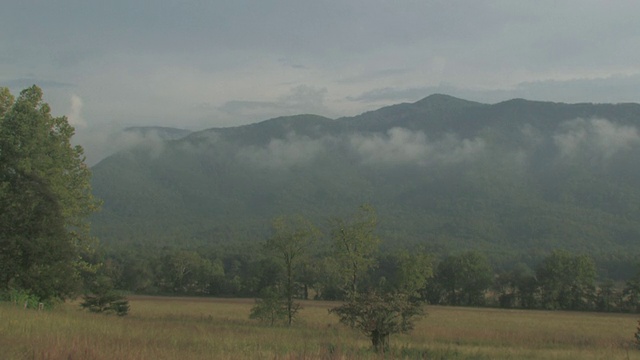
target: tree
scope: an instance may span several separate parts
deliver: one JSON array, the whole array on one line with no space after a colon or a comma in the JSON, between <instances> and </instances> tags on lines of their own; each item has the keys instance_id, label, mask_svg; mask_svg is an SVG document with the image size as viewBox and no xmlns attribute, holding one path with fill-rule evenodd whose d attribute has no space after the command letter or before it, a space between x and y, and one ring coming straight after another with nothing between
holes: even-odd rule
<instances>
[{"instance_id":1,"label":"tree","mask_svg":"<svg viewBox=\"0 0 640 360\"><path fill-rule=\"evenodd\" d=\"M622 302L623 310L630 312L640 312L640 267L636 274L630 279L626 281L625 286L622 293Z\"/></svg>"},{"instance_id":2,"label":"tree","mask_svg":"<svg viewBox=\"0 0 640 360\"><path fill-rule=\"evenodd\" d=\"M611 280L606 280L600 285L596 294L596 311L609 312L616 310L621 306L622 293L616 289L615 283Z\"/></svg>"},{"instance_id":3,"label":"tree","mask_svg":"<svg viewBox=\"0 0 640 360\"><path fill-rule=\"evenodd\" d=\"M444 302L451 305L468 305L472 306L483 305L485 300L485 292L492 283L493 277L493 273L486 257L475 251L470 251L459 255L451 255L447 257L438 265L434 281L438 283L438 287L443 293Z\"/></svg>"},{"instance_id":4,"label":"tree","mask_svg":"<svg viewBox=\"0 0 640 360\"><path fill-rule=\"evenodd\" d=\"M358 292L358 286L362 278L375 264L375 257L380 241L374 232L377 225L377 218L375 210L371 205L361 205L358 212L348 220L337 218L332 221L332 236L335 255L340 272L342 274L345 286L345 290L351 299L355 298Z\"/></svg>"},{"instance_id":5,"label":"tree","mask_svg":"<svg viewBox=\"0 0 640 360\"><path fill-rule=\"evenodd\" d=\"M375 274L378 278L378 287L386 291L407 293L412 297L422 297L428 281L433 275L433 257L424 251L418 250L410 252L404 249L393 253L381 256L378 262L378 267Z\"/></svg>"},{"instance_id":6,"label":"tree","mask_svg":"<svg viewBox=\"0 0 640 360\"><path fill-rule=\"evenodd\" d=\"M424 313L420 302L410 300L408 293L388 293L381 295L374 291L367 291L358 295L343 305L329 310L329 312L337 315L342 323L358 330L370 338L373 347L376 352L383 352L389 349L389 338L391 334L408 332L413 328L415 320Z\"/></svg>"},{"instance_id":7,"label":"tree","mask_svg":"<svg viewBox=\"0 0 640 360\"><path fill-rule=\"evenodd\" d=\"M500 273L495 279L494 286L494 290L498 296L498 302L501 307L509 308L519 306L523 308L533 308L536 304L537 284L535 278L535 273L525 263L518 263L513 268L508 271Z\"/></svg>"},{"instance_id":8,"label":"tree","mask_svg":"<svg viewBox=\"0 0 640 360\"><path fill-rule=\"evenodd\" d=\"M217 262L212 262L194 251L182 250L175 250L171 249L166 251L160 260L158 284L161 289L167 292L189 294L211 294L211 284L218 281L224 277L224 270L221 263Z\"/></svg>"},{"instance_id":9,"label":"tree","mask_svg":"<svg viewBox=\"0 0 640 360\"><path fill-rule=\"evenodd\" d=\"M282 298L279 289L272 287L266 287L261 292L261 297L257 299L255 304L252 308L249 317L250 319L254 319L268 324L272 326L277 322L288 319L292 312L297 312L298 307L294 304L293 309L289 308L287 303L282 301Z\"/></svg>"},{"instance_id":10,"label":"tree","mask_svg":"<svg viewBox=\"0 0 640 360\"><path fill-rule=\"evenodd\" d=\"M6 87L0 90L0 209L0 289L18 288L33 293L43 300L68 297L79 290L82 273L92 268L85 260L92 250L93 246L86 217L99 208L99 202L91 195L90 172L84 161L83 148L70 143L74 130L65 117L53 117L47 104L42 101L43 91L35 85L22 91L15 101Z\"/></svg>"},{"instance_id":11,"label":"tree","mask_svg":"<svg viewBox=\"0 0 640 360\"><path fill-rule=\"evenodd\" d=\"M565 251L556 250L546 257L537 269L536 274L539 283L541 294L541 300L542 306L548 309L583 310L588 310L592 307L594 300L595 287L594 284L596 272L594 260L585 255L579 255L575 256Z\"/></svg>"},{"instance_id":12,"label":"tree","mask_svg":"<svg viewBox=\"0 0 640 360\"><path fill-rule=\"evenodd\" d=\"M307 220L302 217L298 216L289 218L282 217L276 218L273 222L273 235L266 241L266 248L274 253L284 264L286 273L285 277L284 294L286 299L288 324L291 325L294 316L298 308L294 303L294 271L306 254L310 245L319 236L319 231Z\"/></svg>"}]
</instances>

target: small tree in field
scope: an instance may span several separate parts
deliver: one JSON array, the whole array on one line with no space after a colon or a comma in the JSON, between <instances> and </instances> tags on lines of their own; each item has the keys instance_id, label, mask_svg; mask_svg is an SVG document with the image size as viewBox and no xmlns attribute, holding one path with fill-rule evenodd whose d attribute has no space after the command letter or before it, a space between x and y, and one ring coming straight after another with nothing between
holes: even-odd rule
<instances>
[{"instance_id":1,"label":"small tree in field","mask_svg":"<svg viewBox=\"0 0 640 360\"><path fill-rule=\"evenodd\" d=\"M290 309L287 301L283 299L283 298L278 290L271 287L267 287L262 291L261 298L256 299L256 303L251 310L249 317L250 319L254 319L268 324L272 326L277 322L285 321L289 316L294 317L300 307L296 304Z\"/></svg>"},{"instance_id":2,"label":"small tree in field","mask_svg":"<svg viewBox=\"0 0 640 360\"><path fill-rule=\"evenodd\" d=\"M634 341L636 345L637 348L640 348L640 319L638 322L636 334L635 332L634 337Z\"/></svg>"},{"instance_id":3,"label":"small tree in field","mask_svg":"<svg viewBox=\"0 0 640 360\"><path fill-rule=\"evenodd\" d=\"M340 318L340 322L358 330L370 338L373 348L377 352L383 352L389 349L389 338L391 334L408 332L413 329L414 321L423 314L421 303L415 301L411 301L408 295L403 293L389 293L382 295L375 292L368 292L359 294L347 303L343 305L329 310Z\"/></svg>"}]
</instances>

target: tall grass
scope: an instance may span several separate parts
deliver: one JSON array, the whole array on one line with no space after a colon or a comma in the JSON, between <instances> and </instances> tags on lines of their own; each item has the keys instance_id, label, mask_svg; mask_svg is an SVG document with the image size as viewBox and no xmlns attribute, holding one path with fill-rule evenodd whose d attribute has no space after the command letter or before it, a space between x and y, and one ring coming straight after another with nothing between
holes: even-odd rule
<instances>
[{"instance_id":1,"label":"tall grass","mask_svg":"<svg viewBox=\"0 0 640 360\"><path fill-rule=\"evenodd\" d=\"M326 312L334 303L304 302L298 322L291 327L268 327L248 319L252 300L179 298L135 297L130 299L131 309L129 317L99 315L81 311L76 303L66 303L51 311L26 310L9 303L0 303L0 358L7 359L376 359L384 358L471 359L640 359L640 352L632 346L637 318L632 315L561 312L517 311L444 307L429 307L427 316L418 322L413 333L391 336L392 352L384 356L371 353L368 338L338 324L337 319Z\"/></svg>"}]
</instances>

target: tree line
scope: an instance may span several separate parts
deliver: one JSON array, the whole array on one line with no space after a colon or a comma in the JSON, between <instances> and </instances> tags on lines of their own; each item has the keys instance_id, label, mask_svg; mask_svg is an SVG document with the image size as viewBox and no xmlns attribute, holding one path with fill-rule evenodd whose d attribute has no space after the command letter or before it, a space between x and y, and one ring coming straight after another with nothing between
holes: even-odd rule
<instances>
[{"instance_id":1,"label":"tree line","mask_svg":"<svg viewBox=\"0 0 640 360\"><path fill-rule=\"evenodd\" d=\"M160 249L131 247L107 251L104 256L104 267L117 288L134 293L178 295L238 297L259 297L266 291L280 286L295 299L345 300L359 289L380 289L389 292L401 290L416 294L429 304L461 306L485 306L509 308L619 312L640 312L640 271L624 282L604 281L598 276L595 262L590 256L575 254L560 250L553 251L533 267L520 262L509 269L496 271L485 255L477 251L468 251L437 258L419 248L380 252L377 238L368 244L369 249L353 244L350 250L344 243L344 239L358 237L344 232L356 230L342 227L339 221L334 222L331 236L324 239L308 221L303 221L313 234L314 240L303 253L301 245L286 247L277 231L284 231L283 218L274 220L275 235L260 244L248 244L237 249L184 249L165 247Z\"/></svg>"}]
</instances>

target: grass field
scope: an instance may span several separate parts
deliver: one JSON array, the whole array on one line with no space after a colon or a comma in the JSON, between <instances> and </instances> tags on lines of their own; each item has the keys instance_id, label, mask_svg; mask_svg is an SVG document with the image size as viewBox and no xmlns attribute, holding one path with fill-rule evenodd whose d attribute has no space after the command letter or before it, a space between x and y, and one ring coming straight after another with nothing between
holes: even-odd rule
<instances>
[{"instance_id":1,"label":"grass field","mask_svg":"<svg viewBox=\"0 0 640 360\"><path fill-rule=\"evenodd\" d=\"M51 311L25 310L8 303L0 303L0 359L378 359L382 358L469 359L640 359L640 350L635 349L632 342L639 315L530 311L442 307L427 307L427 316L419 321L411 334L391 336L391 353L383 356L372 353L366 337L337 323L337 319L326 312L334 303L304 301L298 323L291 327L267 327L247 318L254 300L187 298L132 297L130 315L122 318L84 312L74 303L64 304Z\"/></svg>"}]
</instances>

